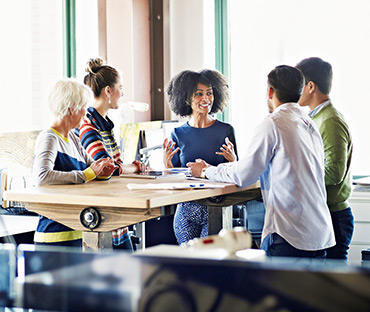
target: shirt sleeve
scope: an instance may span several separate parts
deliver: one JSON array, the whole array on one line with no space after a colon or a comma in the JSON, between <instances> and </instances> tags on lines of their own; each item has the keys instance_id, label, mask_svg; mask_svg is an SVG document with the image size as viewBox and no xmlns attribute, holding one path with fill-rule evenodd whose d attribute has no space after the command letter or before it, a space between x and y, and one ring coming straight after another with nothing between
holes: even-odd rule
<instances>
[{"instance_id":1,"label":"shirt sleeve","mask_svg":"<svg viewBox=\"0 0 370 312\"><path fill-rule=\"evenodd\" d=\"M225 163L221 164L216 167L211 167L206 170L206 174L207 178L216 181L232 182L241 187L249 186L257 181L260 176L267 168L274 154L276 143L276 138L273 121L267 117L253 132L251 140L244 157L238 161L231 163Z\"/></svg>"},{"instance_id":2,"label":"shirt sleeve","mask_svg":"<svg viewBox=\"0 0 370 312\"><path fill-rule=\"evenodd\" d=\"M58 138L50 133L46 132L40 134L36 140L35 149L35 155L33 167L33 181L36 186L51 184L72 184L83 183L87 181L87 178L92 179L91 172L88 173L88 168L84 170L60 171L54 169L56 159L58 151ZM87 154L87 166L91 165Z\"/></svg>"},{"instance_id":3,"label":"shirt sleeve","mask_svg":"<svg viewBox=\"0 0 370 312\"><path fill-rule=\"evenodd\" d=\"M321 129L321 135L323 140L325 152L325 185L336 185L341 183L346 175L347 170L348 152L348 132L346 126L338 119L334 118L330 118L323 122Z\"/></svg>"},{"instance_id":4,"label":"shirt sleeve","mask_svg":"<svg viewBox=\"0 0 370 312\"><path fill-rule=\"evenodd\" d=\"M180 157L180 151L176 152L171 160L173 167L181 167ZM179 147L179 143L177 139L177 137L175 133L175 131L174 129L171 133L171 137L172 141L176 143L173 149L173 150Z\"/></svg>"},{"instance_id":5,"label":"shirt sleeve","mask_svg":"<svg viewBox=\"0 0 370 312\"><path fill-rule=\"evenodd\" d=\"M233 142L234 148L235 153L236 155L238 160L237 146L235 137L235 133L234 129L230 124L229 134L228 132L228 137L231 142L232 144Z\"/></svg>"},{"instance_id":6,"label":"shirt sleeve","mask_svg":"<svg viewBox=\"0 0 370 312\"><path fill-rule=\"evenodd\" d=\"M113 159L110 155L104 146L102 137L97 128L92 125L93 124L83 122L80 127L80 141L82 145L87 152L95 161L104 158L110 158L114 160L114 163L118 166L124 162L119 158ZM111 177L104 177L98 176L97 179L105 180ZM119 175L120 170L118 167L114 174Z\"/></svg>"},{"instance_id":7,"label":"shirt sleeve","mask_svg":"<svg viewBox=\"0 0 370 312\"><path fill-rule=\"evenodd\" d=\"M84 123L83 123L80 128L80 140L82 145L86 150L89 155L95 160L108 157L111 158L104 145L103 142L102 138L99 132L92 124Z\"/></svg>"}]
</instances>

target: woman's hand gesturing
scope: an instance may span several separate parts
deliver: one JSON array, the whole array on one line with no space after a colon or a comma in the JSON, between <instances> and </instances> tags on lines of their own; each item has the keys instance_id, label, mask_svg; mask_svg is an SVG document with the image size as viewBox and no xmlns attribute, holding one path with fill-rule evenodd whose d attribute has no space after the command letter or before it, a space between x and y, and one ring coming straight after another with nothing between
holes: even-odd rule
<instances>
[{"instance_id":1,"label":"woman's hand gesturing","mask_svg":"<svg viewBox=\"0 0 370 312\"><path fill-rule=\"evenodd\" d=\"M163 162L166 168L173 168L172 162L171 161L175 153L176 153L179 151L179 147L173 150L174 147L176 143L171 140L172 139L165 138L165 139L163 143Z\"/></svg>"},{"instance_id":2,"label":"woman's hand gesturing","mask_svg":"<svg viewBox=\"0 0 370 312\"><path fill-rule=\"evenodd\" d=\"M236 160L237 158L235 152L233 143L230 141L228 137L226 137L225 140L225 144L223 144L220 148L221 152L216 152L216 154L224 156L224 158L230 162L232 162Z\"/></svg>"}]
</instances>

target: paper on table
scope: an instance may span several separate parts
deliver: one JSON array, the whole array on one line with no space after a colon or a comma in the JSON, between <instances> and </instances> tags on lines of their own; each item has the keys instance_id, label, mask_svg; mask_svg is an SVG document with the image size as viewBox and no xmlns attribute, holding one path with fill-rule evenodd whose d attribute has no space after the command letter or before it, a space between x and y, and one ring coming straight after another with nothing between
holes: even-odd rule
<instances>
[{"instance_id":1,"label":"paper on table","mask_svg":"<svg viewBox=\"0 0 370 312\"><path fill-rule=\"evenodd\" d=\"M155 170L150 170L142 172L136 173L125 173L120 175L120 177L125 178L144 178L148 179L167 178L172 178L185 177L190 173L189 168L169 168L171 169Z\"/></svg>"},{"instance_id":2,"label":"paper on table","mask_svg":"<svg viewBox=\"0 0 370 312\"><path fill-rule=\"evenodd\" d=\"M226 185L211 183L151 183L141 184L129 183L131 184L127 184L127 186L130 190L139 189L191 189L210 188L224 188L225 186Z\"/></svg>"}]
</instances>

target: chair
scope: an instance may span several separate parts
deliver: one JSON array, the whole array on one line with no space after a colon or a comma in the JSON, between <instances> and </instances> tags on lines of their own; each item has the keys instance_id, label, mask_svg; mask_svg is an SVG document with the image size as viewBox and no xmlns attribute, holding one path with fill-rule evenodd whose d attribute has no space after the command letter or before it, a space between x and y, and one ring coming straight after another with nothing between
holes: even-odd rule
<instances>
[{"instance_id":1,"label":"chair","mask_svg":"<svg viewBox=\"0 0 370 312\"><path fill-rule=\"evenodd\" d=\"M171 130L179 126L184 122L176 121L150 121L152 122L129 123L123 124L121 125L120 140L120 145L123 162L128 163L134 160L142 160L146 165L156 169L160 169L163 168L162 146L165 138L170 136Z\"/></svg>"},{"instance_id":2,"label":"chair","mask_svg":"<svg viewBox=\"0 0 370 312\"><path fill-rule=\"evenodd\" d=\"M178 121L153 121L149 122L133 123L122 124L120 133L121 141L121 152L124 163L129 163L135 160L140 160L153 169L160 169L164 168L163 162L162 149L163 142L165 138L170 136L172 129L181 125L182 123ZM173 215L177 205L170 205L161 208L171 211L172 215L151 220L129 227L132 235L131 238L135 249L142 247L148 247L160 244L170 244L177 245L177 241L173 231Z\"/></svg>"},{"instance_id":3,"label":"chair","mask_svg":"<svg viewBox=\"0 0 370 312\"><path fill-rule=\"evenodd\" d=\"M253 245L254 248L260 248L261 242L262 230L264 225L265 207L262 198L249 201L242 204L236 205L233 207L234 213L234 226L242 226L247 229L251 233L252 237Z\"/></svg>"}]
</instances>

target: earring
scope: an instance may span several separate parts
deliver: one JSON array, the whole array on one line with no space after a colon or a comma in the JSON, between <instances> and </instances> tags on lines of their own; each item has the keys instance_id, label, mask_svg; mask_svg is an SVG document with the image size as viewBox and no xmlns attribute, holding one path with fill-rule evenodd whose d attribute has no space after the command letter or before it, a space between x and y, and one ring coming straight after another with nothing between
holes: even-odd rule
<instances>
[{"instance_id":1,"label":"earring","mask_svg":"<svg viewBox=\"0 0 370 312\"><path fill-rule=\"evenodd\" d=\"M111 104L111 100L109 95L108 99L108 103Z\"/></svg>"}]
</instances>

